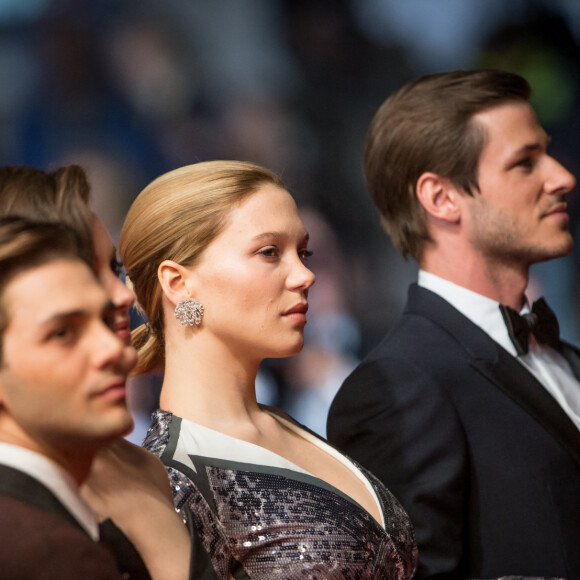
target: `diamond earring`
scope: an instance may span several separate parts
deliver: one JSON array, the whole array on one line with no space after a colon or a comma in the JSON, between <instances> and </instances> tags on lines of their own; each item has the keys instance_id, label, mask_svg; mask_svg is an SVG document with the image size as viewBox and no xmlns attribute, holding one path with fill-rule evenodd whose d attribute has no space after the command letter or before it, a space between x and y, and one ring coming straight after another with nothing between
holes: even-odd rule
<instances>
[{"instance_id":1,"label":"diamond earring","mask_svg":"<svg viewBox=\"0 0 580 580\"><path fill-rule=\"evenodd\" d=\"M179 302L175 308L174 313L175 316L183 326L188 326L200 325L204 312L204 308L202 304L193 298L188 298Z\"/></svg>"}]
</instances>

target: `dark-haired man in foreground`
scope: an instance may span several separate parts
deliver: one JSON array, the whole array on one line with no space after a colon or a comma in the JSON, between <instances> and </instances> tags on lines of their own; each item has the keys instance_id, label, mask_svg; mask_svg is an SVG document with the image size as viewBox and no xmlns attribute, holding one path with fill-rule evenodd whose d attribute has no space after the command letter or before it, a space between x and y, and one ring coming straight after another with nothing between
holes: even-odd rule
<instances>
[{"instance_id":1,"label":"dark-haired man in foreground","mask_svg":"<svg viewBox=\"0 0 580 580\"><path fill-rule=\"evenodd\" d=\"M492 578L512 576L580 578L580 357L577 349L559 340L557 322L543 301L530 305L525 297L530 265L568 254L573 249L565 196L575 187L575 178L547 152L549 141L528 101L531 89L522 77L499 71L460 71L424 77L408 84L386 100L373 119L367 138L364 161L365 178L388 234L404 256L412 256L420 266L418 283L410 287L407 305L399 321L342 385L329 413L328 438L383 480L405 507L415 526L420 558L417 578Z\"/></svg>"},{"instance_id":2,"label":"dark-haired man in foreground","mask_svg":"<svg viewBox=\"0 0 580 580\"><path fill-rule=\"evenodd\" d=\"M18 219L1 219L0 224L0 575L3 579L90 579L150 578L137 552L126 540L122 540L124 564L119 568L112 551L99 542L99 526L92 511L79 495L79 487L88 474L96 452L132 428L132 419L125 403L125 381L136 360L135 350L124 345L112 331L114 308L89 266L91 256L83 256L83 249L73 232L55 224L34 224Z\"/></svg>"}]
</instances>

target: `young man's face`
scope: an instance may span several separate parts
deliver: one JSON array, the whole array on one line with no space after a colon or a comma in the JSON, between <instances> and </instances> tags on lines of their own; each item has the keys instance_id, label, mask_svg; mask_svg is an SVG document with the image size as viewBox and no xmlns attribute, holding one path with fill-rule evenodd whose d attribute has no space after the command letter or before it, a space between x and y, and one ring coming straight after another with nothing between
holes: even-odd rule
<instances>
[{"instance_id":1,"label":"young man's face","mask_svg":"<svg viewBox=\"0 0 580 580\"><path fill-rule=\"evenodd\" d=\"M505 104L477 114L473 119L482 126L487 135L487 140L481 153L478 166L478 182L480 193L475 192L474 197L464 196L469 210L467 217L472 245L491 260L512 261L527 265L565 255L572 249L573 242L569 230L569 218L564 194L575 188L575 177L547 153L549 139L540 125L532 108L526 102Z\"/></svg>"},{"instance_id":2,"label":"young man's face","mask_svg":"<svg viewBox=\"0 0 580 580\"><path fill-rule=\"evenodd\" d=\"M86 264L75 260L56 260L17 275L5 288L1 300L9 321L3 336L2 357L0 368L0 439L40 452L58 461L78 453L94 451L130 430L133 423L125 401L125 381L136 360L134 348L125 346L112 330L114 311L105 293Z\"/></svg>"}]
</instances>

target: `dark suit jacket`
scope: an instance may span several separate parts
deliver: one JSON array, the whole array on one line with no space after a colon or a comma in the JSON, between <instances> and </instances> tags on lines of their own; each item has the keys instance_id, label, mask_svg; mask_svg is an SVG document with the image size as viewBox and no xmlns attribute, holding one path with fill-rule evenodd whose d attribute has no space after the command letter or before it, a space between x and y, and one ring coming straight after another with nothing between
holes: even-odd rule
<instances>
[{"instance_id":1,"label":"dark suit jacket","mask_svg":"<svg viewBox=\"0 0 580 580\"><path fill-rule=\"evenodd\" d=\"M33 478L13 468L0 465L0 577L4 580L37 580L118 580L122 579L145 580L151 579L140 558L130 543L110 521L104 530L109 534L105 542L97 543L90 537L63 505L46 487Z\"/></svg>"},{"instance_id":2,"label":"dark suit jacket","mask_svg":"<svg viewBox=\"0 0 580 580\"><path fill-rule=\"evenodd\" d=\"M400 500L414 522L419 549L419 578L439 575L450 578L493 578L506 575L542 576L580 579L580 432L552 397L520 363L479 328L438 295L414 285L410 289L406 310L392 330L345 381L331 406L328 429L329 440L376 474ZM579 377L580 353L564 343L561 350Z\"/></svg>"}]
</instances>

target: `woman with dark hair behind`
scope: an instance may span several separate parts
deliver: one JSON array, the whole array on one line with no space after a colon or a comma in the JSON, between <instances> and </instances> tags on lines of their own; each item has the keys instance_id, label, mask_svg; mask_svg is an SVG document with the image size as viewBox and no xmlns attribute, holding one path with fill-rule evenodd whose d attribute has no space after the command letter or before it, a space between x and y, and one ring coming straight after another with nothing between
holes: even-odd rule
<instances>
[{"instance_id":1,"label":"woman with dark hair behind","mask_svg":"<svg viewBox=\"0 0 580 580\"><path fill-rule=\"evenodd\" d=\"M83 486L82 492L104 523L100 532L114 542L118 535L108 518L113 512L115 522L131 540L143 558L154 580L169 578L188 578L190 562L190 540L186 529L175 515L171 500L171 494L162 465L153 455L119 437L116 442L103 449L97 454L90 477ZM134 301L133 294L119 278L121 267L111 238L101 220L90 209L90 187L85 172L80 166L71 165L47 172L28 166L9 166L0 168L0 217L13 215L36 221L62 223L74 231L89 258L95 272L114 305L112 328L117 336L130 348L129 310Z\"/></svg>"}]
</instances>

